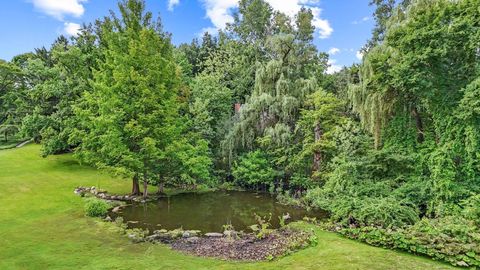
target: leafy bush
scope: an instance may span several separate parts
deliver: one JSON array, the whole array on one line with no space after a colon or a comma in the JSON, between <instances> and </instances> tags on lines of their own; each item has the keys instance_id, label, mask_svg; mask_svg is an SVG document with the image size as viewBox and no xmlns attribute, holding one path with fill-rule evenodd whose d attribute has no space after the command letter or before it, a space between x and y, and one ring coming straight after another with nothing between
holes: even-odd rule
<instances>
[{"instance_id":1,"label":"leafy bush","mask_svg":"<svg viewBox=\"0 0 480 270\"><path fill-rule=\"evenodd\" d=\"M463 216L467 219L472 220L476 223L477 226L480 226L480 194L477 194L463 201L462 205L464 207L462 212Z\"/></svg>"},{"instance_id":2,"label":"leafy bush","mask_svg":"<svg viewBox=\"0 0 480 270\"><path fill-rule=\"evenodd\" d=\"M386 197L368 197L364 196L360 197L342 195L338 195L333 198L329 196L321 189L315 189L308 192L304 199L309 206L326 210L330 212L332 221L337 222L345 226L353 225L358 226L380 226L385 228L392 227L402 227L414 224L418 219L418 213L413 205L402 201L390 196Z\"/></svg>"},{"instance_id":3,"label":"leafy bush","mask_svg":"<svg viewBox=\"0 0 480 270\"><path fill-rule=\"evenodd\" d=\"M242 186L253 187L258 187L260 185L266 186L270 186L278 175L278 172L272 168L269 161L264 153L258 150L253 152L250 152L243 156L235 163L233 168L232 173L237 183Z\"/></svg>"},{"instance_id":4,"label":"leafy bush","mask_svg":"<svg viewBox=\"0 0 480 270\"><path fill-rule=\"evenodd\" d=\"M418 219L418 214L412 205L405 204L393 197L385 197L383 198L366 198L359 200L357 204L350 214L350 219L362 225L370 225L386 227L400 227L406 224L414 224Z\"/></svg>"},{"instance_id":5,"label":"leafy bush","mask_svg":"<svg viewBox=\"0 0 480 270\"><path fill-rule=\"evenodd\" d=\"M94 217L102 217L106 215L111 206L106 201L95 198L90 198L86 200L85 207L85 211L87 216Z\"/></svg>"},{"instance_id":6,"label":"leafy bush","mask_svg":"<svg viewBox=\"0 0 480 270\"><path fill-rule=\"evenodd\" d=\"M137 243L144 242L149 233L149 231L148 230L144 230L140 228L133 228L131 229L127 229L126 228L125 233L130 240L135 243Z\"/></svg>"},{"instance_id":7,"label":"leafy bush","mask_svg":"<svg viewBox=\"0 0 480 270\"><path fill-rule=\"evenodd\" d=\"M294 196L290 195L288 191L284 191L286 192L279 192L276 197L277 201L281 204L286 205L298 207L304 207L303 203L302 202L302 198L295 198Z\"/></svg>"},{"instance_id":8,"label":"leafy bush","mask_svg":"<svg viewBox=\"0 0 480 270\"><path fill-rule=\"evenodd\" d=\"M417 178L412 176L413 164L414 157L387 149L379 151L372 151L361 157L350 157L346 156L335 158L331 163L332 171L328 176L324 186L309 190L304 198L304 203L311 207L323 209L330 212L332 220L346 226L350 225L361 226L402 227L414 224L420 215L418 205L427 204L423 201L426 196L420 196L419 201L411 201L415 199L405 195L404 191L409 191L416 187ZM418 192L423 194L427 192L422 190Z\"/></svg>"},{"instance_id":9,"label":"leafy bush","mask_svg":"<svg viewBox=\"0 0 480 270\"><path fill-rule=\"evenodd\" d=\"M473 221L468 220L458 216L449 216L444 218L434 219L423 219L415 224L404 229L392 230L369 226L360 228L348 229L342 229L340 233L350 238L359 240L375 246L380 246L407 251L412 253L426 255L436 259L445 261L457 266L480 266L480 231Z\"/></svg>"},{"instance_id":10,"label":"leafy bush","mask_svg":"<svg viewBox=\"0 0 480 270\"><path fill-rule=\"evenodd\" d=\"M273 231L273 230L268 228L271 226L270 221L272 216L270 212L269 216L262 217L256 214L255 213L255 218L257 222L258 223L250 226L250 227L255 234L255 235L257 239L262 239L270 235Z\"/></svg>"}]
</instances>

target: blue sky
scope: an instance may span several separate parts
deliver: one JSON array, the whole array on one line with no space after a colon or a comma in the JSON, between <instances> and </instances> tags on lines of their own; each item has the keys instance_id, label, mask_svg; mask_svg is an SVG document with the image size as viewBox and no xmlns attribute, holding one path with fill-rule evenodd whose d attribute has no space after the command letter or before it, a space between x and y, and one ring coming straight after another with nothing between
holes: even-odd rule
<instances>
[{"instance_id":1,"label":"blue sky","mask_svg":"<svg viewBox=\"0 0 480 270\"><path fill-rule=\"evenodd\" d=\"M0 2L0 59L10 60L14 55L30 51L41 46L49 46L60 34L73 35L80 24L91 22L100 17L107 15L110 9L117 10L117 0L11 0ZM369 37L373 26L373 21L371 17L373 10L368 4L369 0L266 0L276 9L292 16L301 6L309 7L314 11L317 30L315 36L315 43L321 51L331 52L331 71L358 61L358 51ZM160 14L165 30L173 34L173 43L178 44L190 41L206 30L211 31L224 27L225 23L231 20L231 14L236 6L236 0L146 0L147 8L155 14Z\"/></svg>"}]
</instances>

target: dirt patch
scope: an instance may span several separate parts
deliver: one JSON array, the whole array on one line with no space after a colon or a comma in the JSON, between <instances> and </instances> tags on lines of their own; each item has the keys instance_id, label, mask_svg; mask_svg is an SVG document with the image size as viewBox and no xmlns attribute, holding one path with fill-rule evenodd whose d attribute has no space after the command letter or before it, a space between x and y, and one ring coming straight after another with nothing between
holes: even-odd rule
<instances>
[{"instance_id":1,"label":"dirt patch","mask_svg":"<svg viewBox=\"0 0 480 270\"><path fill-rule=\"evenodd\" d=\"M274 232L263 239L258 239L252 234L247 234L238 239L234 239L226 237L197 237L193 238L179 239L170 244L173 249L197 256L208 257L212 257L231 260L252 261L268 260L288 254L295 250L309 246L317 242L313 233L309 232L290 229L282 229Z\"/></svg>"}]
</instances>

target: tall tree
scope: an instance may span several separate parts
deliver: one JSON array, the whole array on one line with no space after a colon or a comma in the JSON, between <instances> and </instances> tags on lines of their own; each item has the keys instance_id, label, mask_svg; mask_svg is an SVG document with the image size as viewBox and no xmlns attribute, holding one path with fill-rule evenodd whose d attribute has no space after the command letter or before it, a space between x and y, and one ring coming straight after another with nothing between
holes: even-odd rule
<instances>
[{"instance_id":1,"label":"tall tree","mask_svg":"<svg viewBox=\"0 0 480 270\"><path fill-rule=\"evenodd\" d=\"M419 154L425 162L419 165L422 177L428 179L435 195L429 203L431 213L435 214L442 203L460 201L473 188L472 181L479 175L480 171L470 162L473 152L479 151L476 143L466 143L471 140L472 129L465 129L465 122L459 121L459 115L464 115L465 111L458 106L464 102L474 105L467 96L475 91L475 82L479 73L479 61L478 46L480 39L478 28L480 17L477 8L480 4L478 0L453 1L438 0L432 1L419 0L410 2L407 10L400 6L394 9L391 16L386 20L383 41L369 50L360 69L360 84L351 86L350 96L354 109L359 115L365 127L375 135L375 148L388 147L408 149Z\"/></svg>"},{"instance_id":2,"label":"tall tree","mask_svg":"<svg viewBox=\"0 0 480 270\"><path fill-rule=\"evenodd\" d=\"M105 47L104 53L105 58L94 73L93 88L92 93L86 93L84 101L78 108L77 112L84 128L76 133L82 141L76 155L83 160L101 167L106 167L133 178L132 193L139 195L139 177L143 180L145 197L147 193L148 182L157 177L155 168L167 146L175 139L176 129L175 125L178 115L178 81L179 71L174 61L173 48L168 35L162 31L159 22L152 21L152 14L145 11L145 2L138 0L126 0L119 3L121 17L112 14L112 18L105 20L102 31Z\"/></svg>"},{"instance_id":3,"label":"tall tree","mask_svg":"<svg viewBox=\"0 0 480 270\"><path fill-rule=\"evenodd\" d=\"M13 63L10 63L0 60L0 133L4 135L5 141L8 141L8 137L17 133L19 129L21 120L21 111L20 106L23 93L22 74L21 69Z\"/></svg>"}]
</instances>

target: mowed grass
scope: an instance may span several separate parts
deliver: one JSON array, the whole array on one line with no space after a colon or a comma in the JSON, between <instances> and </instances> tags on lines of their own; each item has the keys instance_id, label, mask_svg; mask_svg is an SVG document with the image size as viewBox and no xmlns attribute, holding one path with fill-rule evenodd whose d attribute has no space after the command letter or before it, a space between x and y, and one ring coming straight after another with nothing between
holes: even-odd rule
<instances>
[{"instance_id":1,"label":"mowed grass","mask_svg":"<svg viewBox=\"0 0 480 270\"><path fill-rule=\"evenodd\" d=\"M171 250L166 245L134 244L114 230L112 225L84 216L82 199L72 193L75 186L98 186L114 193L128 193L130 186L130 181L116 178L91 168L79 165L70 155L55 156L40 158L38 145L29 145L23 148L0 151L0 269L197 269L369 269L452 269L449 265L404 253L377 248L343 238L335 234L316 230L318 237L318 245L298 252L294 254L271 262L251 263L232 262L188 256Z\"/></svg>"}]
</instances>

